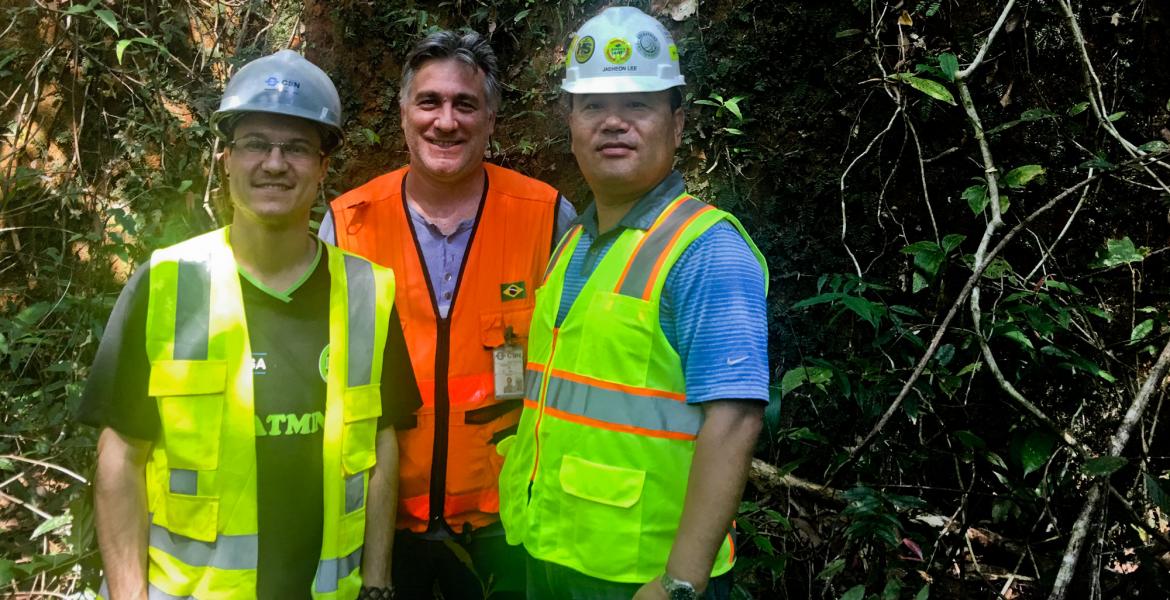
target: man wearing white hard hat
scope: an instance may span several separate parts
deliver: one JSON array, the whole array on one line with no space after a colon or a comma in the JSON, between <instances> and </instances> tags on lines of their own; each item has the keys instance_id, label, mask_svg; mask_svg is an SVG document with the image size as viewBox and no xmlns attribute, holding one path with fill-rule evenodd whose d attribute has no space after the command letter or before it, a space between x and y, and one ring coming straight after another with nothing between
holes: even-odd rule
<instances>
[{"instance_id":1,"label":"man wearing white hard hat","mask_svg":"<svg viewBox=\"0 0 1170 600\"><path fill-rule=\"evenodd\" d=\"M682 85L677 46L660 22L633 7L609 8L583 25L571 40L563 89L568 95L573 152L595 198L555 251L537 298L530 334L526 400L517 436L500 444L506 457L501 479L501 515L509 541L528 549L529 598L728 598L735 551L733 523L769 395L765 303L767 272L765 261L735 217L686 194L684 178L671 167L683 133Z\"/></svg>"},{"instance_id":2,"label":"man wearing white hard hat","mask_svg":"<svg viewBox=\"0 0 1170 600\"><path fill-rule=\"evenodd\" d=\"M83 398L82 420L100 428L95 481L96 526L105 573L102 595L108 598L311 598L322 600L393 597L389 565L396 498L398 455L394 427L406 424L420 403L394 301L394 273L324 243L307 232L310 213L331 154L341 141L340 98L326 73L290 49L249 62L230 79L210 125L227 144L222 161L230 197L231 225L156 251L122 291L100 346Z\"/></svg>"}]
</instances>

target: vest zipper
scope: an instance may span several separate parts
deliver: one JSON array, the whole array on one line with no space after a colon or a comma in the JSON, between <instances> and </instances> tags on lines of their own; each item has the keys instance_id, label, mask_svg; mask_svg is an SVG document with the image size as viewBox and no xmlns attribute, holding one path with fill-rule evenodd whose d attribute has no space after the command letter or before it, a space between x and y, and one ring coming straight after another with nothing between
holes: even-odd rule
<instances>
[{"instance_id":1,"label":"vest zipper","mask_svg":"<svg viewBox=\"0 0 1170 600\"><path fill-rule=\"evenodd\" d=\"M450 315L453 310L449 310L448 317L436 320L435 384L434 403L435 419L429 497L430 502L428 531L437 532L449 528L444 517L450 414L450 400L448 387L446 384L449 370L450 326Z\"/></svg>"},{"instance_id":2,"label":"vest zipper","mask_svg":"<svg viewBox=\"0 0 1170 600\"><path fill-rule=\"evenodd\" d=\"M466 245L446 317L440 317L437 297L409 208L406 187L407 176L403 177L401 184L402 209L407 221L415 248L415 253L429 293L436 326L436 343L434 377L434 402L435 420L429 493L429 512L427 533L454 533L445 519L445 505L450 413L450 396L448 383L451 325L464 274L475 244L476 234L481 223L489 187L489 180L485 168L483 187L473 226Z\"/></svg>"},{"instance_id":3,"label":"vest zipper","mask_svg":"<svg viewBox=\"0 0 1170 600\"><path fill-rule=\"evenodd\" d=\"M534 463L528 487L528 502L531 503L532 491L538 469L540 452L539 431L546 403L547 391L552 374L552 365L555 354L559 328L553 328L552 333L552 339L548 359L544 367L545 368L538 397L537 415L533 433L534 437Z\"/></svg>"}]
</instances>

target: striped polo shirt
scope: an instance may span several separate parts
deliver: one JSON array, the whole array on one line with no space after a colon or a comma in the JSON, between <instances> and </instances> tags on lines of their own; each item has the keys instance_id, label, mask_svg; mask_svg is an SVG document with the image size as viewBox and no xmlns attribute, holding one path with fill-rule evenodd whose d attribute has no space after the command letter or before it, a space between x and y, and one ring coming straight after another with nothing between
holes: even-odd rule
<instances>
[{"instance_id":1,"label":"striped polo shirt","mask_svg":"<svg viewBox=\"0 0 1170 600\"><path fill-rule=\"evenodd\" d=\"M725 399L742 399L768 401L769 370L767 352L766 292L763 271L756 257L736 228L726 221L722 221L702 234L685 250L667 276L661 300L660 323L666 338L682 359L685 373L687 402L694 403ZM556 321L558 328L589 277L623 230L630 228L648 229L666 206L685 191L685 182L679 173L673 172L635 204L612 230L599 235L595 203L591 204L575 221L582 226L582 233L566 271L563 294Z\"/></svg>"}]
</instances>

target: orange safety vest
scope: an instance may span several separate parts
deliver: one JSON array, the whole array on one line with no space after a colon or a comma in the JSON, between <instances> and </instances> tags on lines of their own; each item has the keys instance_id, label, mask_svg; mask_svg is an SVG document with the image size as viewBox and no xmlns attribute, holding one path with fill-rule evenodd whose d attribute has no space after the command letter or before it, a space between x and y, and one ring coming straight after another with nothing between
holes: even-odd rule
<instances>
[{"instance_id":1,"label":"orange safety vest","mask_svg":"<svg viewBox=\"0 0 1170 600\"><path fill-rule=\"evenodd\" d=\"M407 167L388 173L335 199L331 204L336 227L338 246L393 269L398 287L395 299L423 403L417 414L417 427L397 432L400 450L399 528L420 532L442 528L444 522L457 532L498 522L499 503L498 478L503 459L495 452L495 443L515 432L522 400L496 400L492 349L503 346L508 328L526 348L536 286L540 283L551 249L559 192L546 184L501 167L485 164L486 188L446 319L440 319L404 197Z\"/></svg>"}]
</instances>

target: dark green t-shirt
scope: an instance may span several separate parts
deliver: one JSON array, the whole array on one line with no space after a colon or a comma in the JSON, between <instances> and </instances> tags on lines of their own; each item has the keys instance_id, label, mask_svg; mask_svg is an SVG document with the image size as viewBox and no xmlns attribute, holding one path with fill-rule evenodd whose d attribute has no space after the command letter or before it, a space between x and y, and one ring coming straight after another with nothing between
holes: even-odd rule
<instances>
[{"instance_id":1,"label":"dark green t-shirt","mask_svg":"<svg viewBox=\"0 0 1170 600\"><path fill-rule=\"evenodd\" d=\"M242 274L240 279L252 353L256 427L259 546L257 598L307 598L319 559L323 519L322 444L326 389L325 376L330 279L323 250L305 279L286 293L273 292ZM147 394L150 368L145 346L145 322L149 292L149 268L136 272L120 296L98 350L82 400L81 421L98 427L109 426L126 436L146 440L156 440L160 430L157 403ZM414 413L421 403L396 310L392 315L384 355L382 379L382 414L378 428L414 426Z\"/></svg>"}]
</instances>

